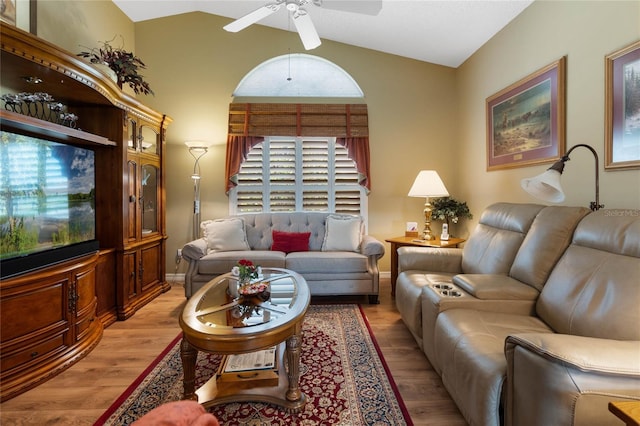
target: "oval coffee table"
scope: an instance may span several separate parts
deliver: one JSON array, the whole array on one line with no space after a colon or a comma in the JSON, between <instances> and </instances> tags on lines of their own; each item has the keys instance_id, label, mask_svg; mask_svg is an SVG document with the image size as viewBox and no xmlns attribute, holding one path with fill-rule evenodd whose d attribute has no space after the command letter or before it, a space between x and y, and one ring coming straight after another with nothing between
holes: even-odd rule
<instances>
[{"instance_id":1,"label":"oval coffee table","mask_svg":"<svg viewBox=\"0 0 640 426\"><path fill-rule=\"evenodd\" d=\"M310 300L309 288L304 278L296 272L279 268L262 268L263 276L253 282L267 282L270 292L267 300L255 297L234 296L237 280L229 273L217 277L203 287L188 300L179 319L183 334L181 346L181 356L184 373L184 399L196 400L206 407L230 402L257 401L275 404L293 412L299 411L305 404L305 396L299 388L299 366L302 338L302 325ZM227 356L222 363L218 373L196 391L195 386L195 370L198 351L227 355L247 354L269 349L277 346L274 368L242 369L227 368Z\"/></svg>"}]
</instances>

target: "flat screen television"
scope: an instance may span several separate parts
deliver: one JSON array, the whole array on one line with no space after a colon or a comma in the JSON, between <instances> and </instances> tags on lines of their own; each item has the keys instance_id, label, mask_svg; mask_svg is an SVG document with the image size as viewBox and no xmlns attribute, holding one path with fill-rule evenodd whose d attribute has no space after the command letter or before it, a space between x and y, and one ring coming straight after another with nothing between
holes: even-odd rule
<instances>
[{"instance_id":1,"label":"flat screen television","mask_svg":"<svg viewBox=\"0 0 640 426\"><path fill-rule=\"evenodd\" d=\"M95 184L95 154L93 150L40 137L16 133L2 129L0 133L0 277L6 278L97 251L99 245L96 239Z\"/></svg>"}]
</instances>

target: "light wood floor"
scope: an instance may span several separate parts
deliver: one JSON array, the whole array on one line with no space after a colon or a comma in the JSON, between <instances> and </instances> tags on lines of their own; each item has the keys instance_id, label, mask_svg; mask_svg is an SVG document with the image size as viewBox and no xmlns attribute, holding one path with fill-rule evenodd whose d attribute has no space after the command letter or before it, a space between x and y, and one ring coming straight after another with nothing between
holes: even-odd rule
<instances>
[{"instance_id":1,"label":"light wood floor","mask_svg":"<svg viewBox=\"0 0 640 426\"><path fill-rule=\"evenodd\" d=\"M91 425L178 334L180 330L177 319L185 301L182 283L174 283L170 291L161 295L126 321L115 323L105 330L102 340L88 356L64 372L34 389L5 402L0 405L0 422L1 426L26 425ZM389 279L381 279L380 305L368 305L365 299L354 301L362 303L377 340L415 425L462 426L466 424L438 377L400 319L390 292Z\"/></svg>"}]
</instances>

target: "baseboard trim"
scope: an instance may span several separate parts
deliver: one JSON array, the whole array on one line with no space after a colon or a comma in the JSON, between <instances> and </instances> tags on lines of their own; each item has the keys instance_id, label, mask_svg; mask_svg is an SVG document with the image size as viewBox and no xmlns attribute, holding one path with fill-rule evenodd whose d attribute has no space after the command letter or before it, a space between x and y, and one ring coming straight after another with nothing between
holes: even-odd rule
<instances>
[{"instance_id":1,"label":"baseboard trim","mask_svg":"<svg viewBox=\"0 0 640 426\"><path fill-rule=\"evenodd\" d=\"M168 282L184 282L185 277L185 273L176 273L174 274L165 274L165 280Z\"/></svg>"}]
</instances>

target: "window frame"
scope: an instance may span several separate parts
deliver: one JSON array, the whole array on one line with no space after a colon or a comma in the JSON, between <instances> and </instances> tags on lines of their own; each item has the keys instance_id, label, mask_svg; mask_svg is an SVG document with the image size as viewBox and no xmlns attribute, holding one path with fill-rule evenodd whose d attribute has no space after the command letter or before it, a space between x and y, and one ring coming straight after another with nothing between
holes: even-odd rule
<instances>
[{"instance_id":1,"label":"window frame","mask_svg":"<svg viewBox=\"0 0 640 426\"><path fill-rule=\"evenodd\" d=\"M327 192L328 213L336 213L336 193L342 190L357 191L360 199L359 210L359 215L363 218L366 230L368 219L368 195L365 187L356 182L352 184L336 184L336 177L336 137L312 137L290 136L267 136L262 143L262 183L258 185L238 185L229 190L229 215L244 214L238 210L238 190L245 190L261 191L263 195L262 200L262 212L271 212L270 199L269 195L274 188L279 189L279 185L272 183L270 179L271 173L270 161L271 157L271 142L295 141L295 182L293 190L295 197L295 211L304 211L304 191L318 190ZM327 141L328 162L327 173L329 177L326 184L316 185L310 184L306 185L300 184L303 180L303 148L303 141ZM354 172L357 176L357 165L353 161ZM290 184L280 188L291 190ZM242 173L242 165L239 172Z\"/></svg>"}]
</instances>

